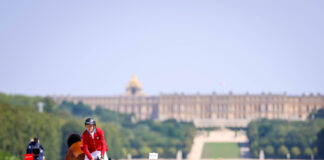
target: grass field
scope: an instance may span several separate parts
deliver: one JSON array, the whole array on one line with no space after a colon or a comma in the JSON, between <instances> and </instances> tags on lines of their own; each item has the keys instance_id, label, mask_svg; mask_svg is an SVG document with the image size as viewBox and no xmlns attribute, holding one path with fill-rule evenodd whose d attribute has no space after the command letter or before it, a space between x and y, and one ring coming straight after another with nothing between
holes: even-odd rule
<instances>
[{"instance_id":1,"label":"grass field","mask_svg":"<svg viewBox=\"0 0 324 160\"><path fill-rule=\"evenodd\" d=\"M239 144L237 143L205 143L203 149L202 158L240 158L240 153Z\"/></svg>"}]
</instances>

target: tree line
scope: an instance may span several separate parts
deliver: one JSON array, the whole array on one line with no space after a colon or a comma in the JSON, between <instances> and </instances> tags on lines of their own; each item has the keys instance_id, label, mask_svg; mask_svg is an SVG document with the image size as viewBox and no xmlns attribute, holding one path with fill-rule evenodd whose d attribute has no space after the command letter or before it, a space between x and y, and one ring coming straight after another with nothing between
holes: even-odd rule
<instances>
[{"instance_id":1,"label":"tree line","mask_svg":"<svg viewBox=\"0 0 324 160\"><path fill-rule=\"evenodd\" d=\"M247 129L247 133L249 140L250 150L253 157L258 157L261 149L263 150L266 158L286 158L287 154L289 154L291 158L311 158L311 156L318 158L324 158L324 135L324 120L322 116L324 112L323 108L317 112L312 112L309 120L305 121L272 120L263 119L250 122Z\"/></svg>"},{"instance_id":2,"label":"tree line","mask_svg":"<svg viewBox=\"0 0 324 160\"><path fill-rule=\"evenodd\" d=\"M107 110L99 106L94 110L80 102L75 104L71 102L64 101L60 104L56 104L50 97L31 97L20 95L8 95L0 92L0 120L2 123L2 130L0 130L0 153L4 153L16 156L22 159L26 151L27 144L31 138L38 136L42 145L44 146L47 159L63 159L64 155L67 150L66 140L69 134L73 133L77 133L81 134L84 130L84 119L89 116L94 117L97 121L97 126L103 129L109 149L108 155L115 159L126 158L127 154L131 154L133 158L147 158L149 152L158 152L160 157L170 158L175 157L178 150L182 150L185 157L191 148L193 137L195 134L195 129L192 123L181 123L174 120L170 120L162 122L151 120L137 122L132 120L134 115L123 114ZM44 113L39 113L37 109L37 102L44 102Z\"/></svg>"},{"instance_id":3,"label":"tree line","mask_svg":"<svg viewBox=\"0 0 324 160\"><path fill-rule=\"evenodd\" d=\"M196 130L192 123L178 122L174 120L169 120L161 122L153 120L139 121L134 121L134 115L127 114L123 114L104 109L98 105L94 111L82 102L76 103L64 101L60 104L56 104L50 97L32 97L20 95L8 95L0 92L0 121L2 125L0 132L0 158L9 155L14 155L22 160L25 153L27 144L31 138L38 136L45 149L47 159L63 159L64 155L67 150L66 140L69 134L74 133L82 133L84 129L84 119L91 116L97 120L98 126L103 129L109 148L108 155L115 159L124 158L130 153L133 158L147 158L149 152L155 152L159 153L159 157L168 158L175 158L177 150L182 150L184 157L189 153ZM288 153L294 158L309 158L313 155L317 158L324 158L324 109L310 113L308 121L268 120L264 119L253 121L249 123L247 130L250 148L253 157L258 157L261 149L264 151L266 158L285 158ZM44 102L44 113L39 113L37 109L37 102Z\"/></svg>"}]
</instances>

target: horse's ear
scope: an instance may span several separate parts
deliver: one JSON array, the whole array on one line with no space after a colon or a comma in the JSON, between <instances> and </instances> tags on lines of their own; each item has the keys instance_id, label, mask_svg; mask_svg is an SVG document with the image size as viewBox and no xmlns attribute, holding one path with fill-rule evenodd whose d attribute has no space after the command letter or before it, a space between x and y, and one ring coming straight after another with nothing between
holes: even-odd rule
<instances>
[{"instance_id":1,"label":"horse's ear","mask_svg":"<svg viewBox=\"0 0 324 160\"><path fill-rule=\"evenodd\" d=\"M75 133L74 133L72 134L71 134L68 136L67 143L68 148L73 144L79 141L81 141L81 136L79 134Z\"/></svg>"}]
</instances>

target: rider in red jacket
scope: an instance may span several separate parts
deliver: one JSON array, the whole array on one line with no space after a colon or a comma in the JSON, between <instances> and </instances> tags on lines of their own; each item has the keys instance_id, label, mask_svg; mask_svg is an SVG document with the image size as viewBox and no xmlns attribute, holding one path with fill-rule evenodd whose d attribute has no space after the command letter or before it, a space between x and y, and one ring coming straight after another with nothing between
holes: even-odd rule
<instances>
[{"instance_id":1,"label":"rider in red jacket","mask_svg":"<svg viewBox=\"0 0 324 160\"><path fill-rule=\"evenodd\" d=\"M85 160L95 160L98 158L100 158L100 160L108 160L108 158L106 152L107 150L108 152L108 148L105 142L104 133L101 129L96 127L96 123L94 119L92 118L88 118L85 120L85 124L86 130L83 132L82 137L82 149L86 155L85 158Z\"/></svg>"}]
</instances>

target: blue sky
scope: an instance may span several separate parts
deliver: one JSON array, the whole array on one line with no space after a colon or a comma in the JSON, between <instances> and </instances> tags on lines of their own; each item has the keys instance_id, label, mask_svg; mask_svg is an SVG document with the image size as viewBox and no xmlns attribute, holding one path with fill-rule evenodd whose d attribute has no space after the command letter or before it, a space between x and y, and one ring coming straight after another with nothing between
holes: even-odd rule
<instances>
[{"instance_id":1,"label":"blue sky","mask_svg":"<svg viewBox=\"0 0 324 160\"><path fill-rule=\"evenodd\" d=\"M7 1L0 1L0 92L13 94L44 95L48 94L97 95L117 95L125 92L125 87L132 75L136 74L143 87L143 91L150 95L156 95L160 93L179 93L194 94L198 92L202 94L235 92L233 93L259 93L264 92L281 93L286 92L291 95L298 95L304 93L324 93L324 9L324 1L320 0L307 1L303 0L243 1L229 1L203 0L199 1L183 0L137 0L93 1L75 0L65 1L61 0L51 1Z\"/></svg>"}]
</instances>

